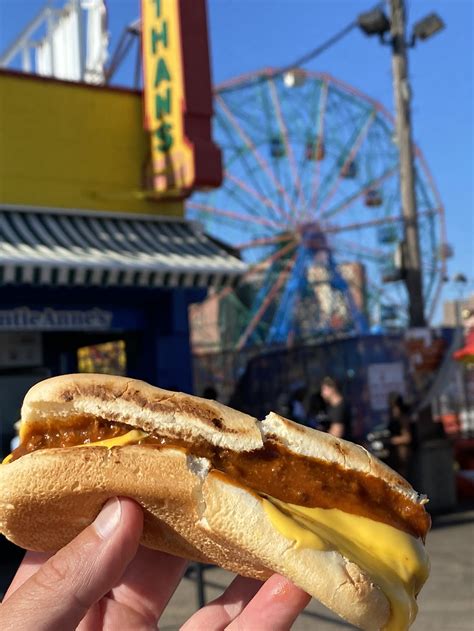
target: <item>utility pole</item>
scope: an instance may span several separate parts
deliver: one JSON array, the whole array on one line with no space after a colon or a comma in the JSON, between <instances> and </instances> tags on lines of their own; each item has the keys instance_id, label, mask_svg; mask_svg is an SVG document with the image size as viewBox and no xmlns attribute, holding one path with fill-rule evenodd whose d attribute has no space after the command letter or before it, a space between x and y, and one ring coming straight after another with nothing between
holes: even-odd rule
<instances>
[{"instance_id":1,"label":"utility pole","mask_svg":"<svg viewBox=\"0 0 474 631\"><path fill-rule=\"evenodd\" d=\"M403 254L405 273L405 281L408 295L409 309L409 324L413 327L425 327L422 275L415 186L414 155L413 149L411 123L411 91L408 79L408 63L407 54L405 4L404 0L390 0L392 47L393 54L392 59L393 84L396 115L396 128L400 165L400 186L402 210L404 221L404 241Z\"/></svg>"}]
</instances>

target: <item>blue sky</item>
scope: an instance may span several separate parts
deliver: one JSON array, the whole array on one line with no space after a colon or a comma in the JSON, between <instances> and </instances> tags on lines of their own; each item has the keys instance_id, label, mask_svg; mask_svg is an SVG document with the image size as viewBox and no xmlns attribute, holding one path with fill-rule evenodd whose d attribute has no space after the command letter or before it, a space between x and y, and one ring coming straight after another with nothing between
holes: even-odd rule
<instances>
[{"instance_id":1,"label":"blue sky","mask_svg":"<svg viewBox=\"0 0 474 631\"><path fill-rule=\"evenodd\" d=\"M449 263L449 273L463 272L471 279L467 290L474 291L474 214L473 159L474 137L473 58L474 2L470 0L410 0L409 5L409 25L432 11L439 12L446 24L446 30L416 47L410 54L410 71L413 93L413 119L415 140L423 151L442 197L446 211L448 242L454 246L455 254ZM371 8L372 0L208 0L213 79L217 83L237 75L266 66L284 65L316 46L354 19L358 13ZM340 43L310 63L308 67L314 70L325 71L353 85L378 100L393 112L390 54L388 48L354 30ZM4 49L43 5L43 0L0 0L0 50ZM108 0L109 20L113 47L125 24L138 16L140 0ZM121 77L126 79L132 77L131 62L123 68ZM446 287L445 297L453 296L453 290Z\"/></svg>"}]
</instances>

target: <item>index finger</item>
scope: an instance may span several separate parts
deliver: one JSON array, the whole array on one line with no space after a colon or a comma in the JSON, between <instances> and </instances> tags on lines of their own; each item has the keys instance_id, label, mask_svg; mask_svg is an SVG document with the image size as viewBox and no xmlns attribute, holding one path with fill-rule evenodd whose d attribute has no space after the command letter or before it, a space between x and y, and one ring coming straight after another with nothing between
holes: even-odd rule
<instances>
[{"instance_id":1,"label":"index finger","mask_svg":"<svg viewBox=\"0 0 474 631\"><path fill-rule=\"evenodd\" d=\"M112 589L110 596L119 603L123 604L145 616L151 617L158 620L182 578L187 565L187 561L163 552L150 549L140 546L135 557L126 570L119 584Z\"/></svg>"},{"instance_id":2,"label":"index finger","mask_svg":"<svg viewBox=\"0 0 474 631\"><path fill-rule=\"evenodd\" d=\"M10 585L4 597L6 599L34 574L35 574L42 565L46 561L52 556L52 553L47 553L27 551Z\"/></svg>"},{"instance_id":3,"label":"index finger","mask_svg":"<svg viewBox=\"0 0 474 631\"><path fill-rule=\"evenodd\" d=\"M228 631L237 631L241 629L257 629L261 631L289 631L297 617L310 601L311 597L301 589L297 587L284 577L275 573L266 582L238 617L226 627Z\"/></svg>"}]
</instances>

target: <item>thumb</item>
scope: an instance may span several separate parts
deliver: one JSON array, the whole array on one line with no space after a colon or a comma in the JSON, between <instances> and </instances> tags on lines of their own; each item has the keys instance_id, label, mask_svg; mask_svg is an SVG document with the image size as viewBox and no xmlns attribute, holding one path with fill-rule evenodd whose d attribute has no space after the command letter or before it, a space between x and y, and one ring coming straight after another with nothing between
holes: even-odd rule
<instances>
[{"instance_id":1,"label":"thumb","mask_svg":"<svg viewBox=\"0 0 474 631\"><path fill-rule=\"evenodd\" d=\"M139 506L129 499L113 498L106 503L94 522L72 541L53 556L2 604L0 610L0 629L7 631L20 628L24 631L50 631L54 629L69 630L75 629L90 607L112 588L117 583L136 553L143 524L143 516Z\"/></svg>"}]
</instances>

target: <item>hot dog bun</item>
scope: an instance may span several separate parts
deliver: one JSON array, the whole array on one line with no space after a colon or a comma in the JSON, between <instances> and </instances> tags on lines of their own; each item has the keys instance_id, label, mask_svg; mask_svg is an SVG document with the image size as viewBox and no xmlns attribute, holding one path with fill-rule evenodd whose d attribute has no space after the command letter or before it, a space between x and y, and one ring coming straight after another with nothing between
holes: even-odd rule
<instances>
[{"instance_id":1,"label":"hot dog bun","mask_svg":"<svg viewBox=\"0 0 474 631\"><path fill-rule=\"evenodd\" d=\"M201 477L206 469L205 463L195 462L179 450L145 450L138 446L127 446L114 450L97 448L71 449L66 463L63 450L55 449L34 452L2 468L0 479L0 530L13 542L28 549L54 551L67 543L92 521L108 498L118 495L134 498L145 509L144 545L193 560L212 563L239 574L265 580L274 572L282 573L313 596L354 624L366 629L382 628L389 615L388 600L367 575L336 552L321 552L305 549L291 551L289 542L275 531L265 514L257 497L212 475Z\"/></svg>"}]
</instances>

